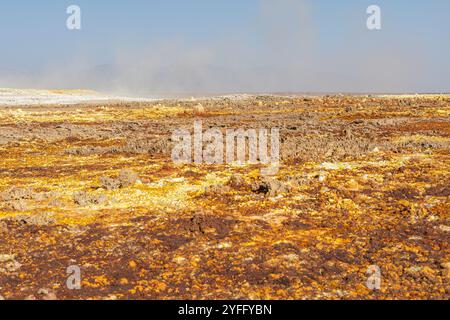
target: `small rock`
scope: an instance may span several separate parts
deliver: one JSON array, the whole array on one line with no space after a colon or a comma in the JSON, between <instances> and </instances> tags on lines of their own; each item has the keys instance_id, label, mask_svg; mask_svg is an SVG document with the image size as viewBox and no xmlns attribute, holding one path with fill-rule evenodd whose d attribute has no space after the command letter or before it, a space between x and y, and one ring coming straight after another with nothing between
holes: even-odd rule
<instances>
[{"instance_id":1,"label":"small rock","mask_svg":"<svg viewBox=\"0 0 450 320\"><path fill-rule=\"evenodd\" d=\"M9 273L14 272L21 268L21 264L15 260L15 255L7 254L1 254L0 257L0 274L3 273Z\"/></svg>"},{"instance_id":2,"label":"small rock","mask_svg":"<svg viewBox=\"0 0 450 320\"><path fill-rule=\"evenodd\" d=\"M221 249L228 248L232 247L232 244L228 242L221 242L223 243L219 243L217 246L217 248Z\"/></svg>"},{"instance_id":3,"label":"small rock","mask_svg":"<svg viewBox=\"0 0 450 320\"><path fill-rule=\"evenodd\" d=\"M108 177L101 177L100 180L101 188L108 190L112 190L119 189L120 187L120 181L117 180L119 179L116 179Z\"/></svg>"},{"instance_id":4,"label":"small rock","mask_svg":"<svg viewBox=\"0 0 450 320\"><path fill-rule=\"evenodd\" d=\"M45 288L41 288L40 290L39 288L37 295L38 293L39 298L43 300L57 300L57 297L55 293L51 290Z\"/></svg>"},{"instance_id":5,"label":"small rock","mask_svg":"<svg viewBox=\"0 0 450 320\"><path fill-rule=\"evenodd\" d=\"M7 203L7 208L11 210L12 211L16 211L20 212L27 211L28 209L28 207L26 201L22 199L18 200L14 200Z\"/></svg>"},{"instance_id":6,"label":"small rock","mask_svg":"<svg viewBox=\"0 0 450 320\"><path fill-rule=\"evenodd\" d=\"M331 190L327 187L323 187L318 191L321 193L326 193L330 191Z\"/></svg>"},{"instance_id":7,"label":"small rock","mask_svg":"<svg viewBox=\"0 0 450 320\"><path fill-rule=\"evenodd\" d=\"M296 254L289 254L281 256L281 258L287 261L293 262L301 260L300 259L300 257Z\"/></svg>"},{"instance_id":8,"label":"small rock","mask_svg":"<svg viewBox=\"0 0 450 320\"><path fill-rule=\"evenodd\" d=\"M344 292L341 290L337 290L336 293L339 298L342 298L346 295L345 292Z\"/></svg>"},{"instance_id":9,"label":"small rock","mask_svg":"<svg viewBox=\"0 0 450 320\"><path fill-rule=\"evenodd\" d=\"M122 170L117 178L105 177L101 177L100 181L101 185L101 187L107 190L113 190L121 188L125 188L133 185L137 182L139 178L138 174L131 170Z\"/></svg>"},{"instance_id":10,"label":"small rock","mask_svg":"<svg viewBox=\"0 0 450 320\"><path fill-rule=\"evenodd\" d=\"M187 261L186 258L182 257L175 257L174 259L173 257L173 262L174 262L178 264L183 264Z\"/></svg>"},{"instance_id":11,"label":"small rock","mask_svg":"<svg viewBox=\"0 0 450 320\"><path fill-rule=\"evenodd\" d=\"M11 254L0 254L0 263L2 263L14 260L15 259L15 255Z\"/></svg>"},{"instance_id":12,"label":"small rock","mask_svg":"<svg viewBox=\"0 0 450 320\"><path fill-rule=\"evenodd\" d=\"M404 271L407 271L405 272L411 275L415 275L419 273L422 269L422 268L418 266L414 266L409 268L408 268Z\"/></svg>"},{"instance_id":13,"label":"small rock","mask_svg":"<svg viewBox=\"0 0 450 320\"><path fill-rule=\"evenodd\" d=\"M443 269L450 270L450 262L445 262L441 263L441 266Z\"/></svg>"},{"instance_id":14,"label":"small rock","mask_svg":"<svg viewBox=\"0 0 450 320\"><path fill-rule=\"evenodd\" d=\"M237 189L239 189L246 186L246 184L245 180L242 176L242 175L237 174L233 174L230 178L227 184L229 186L232 188Z\"/></svg>"},{"instance_id":15,"label":"small rock","mask_svg":"<svg viewBox=\"0 0 450 320\"><path fill-rule=\"evenodd\" d=\"M135 184L139 177L138 174L131 170L122 170L120 173L118 178L121 184L122 189L124 187L126 187L131 186Z\"/></svg>"},{"instance_id":16,"label":"small rock","mask_svg":"<svg viewBox=\"0 0 450 320\"><path fill-rule=\"evenodd\" d=\"M94 205L98 205L104 203L107 199L105 195L101 194L100 195L96 194L91 194L84 191L79 191L81 192L78 192L73 195L73 199L75 203L81 206Z\"/></svg>"},{"instance_id":17,"label":"small rock","mask_svg":"<svg viewBox=\"0 0 450 320\"><path fill-rule=\"evenodd\" d=\"M43 226L55 224L56 222L57 221L53 218L54 214L53 213L45 212L47 213L42 213L30 215L19 215L9 218L9 220L13 221L17 221L23 224L39 226Z\"/></svg>"},{"instance_id":18,"label":"small rock","mask_svg":"<svg viewBox=\"0 0 450 320\"><path fill-rule=\"evenodd\" d=\"M265 194L267 197L274 197L278 195L283 193L287 193L291 191L290 187L284 183L274 178L268 177L262 177L255 181L252 185L252 191L256 193L261 193Z\"/></svg>"},{"instance_id":19,"label":"small rock","mask_svg":"<svg viewBox=\"0 0 450 320\"><path fill-rule=\"evenodd\" d=\"M4 192L0 193L0 200L6 201L10 201L28 199L28 200L33 198L34 193L32 189L25 189L14 187L13 187L8 190Z\"/></svg>"},{"instance_id":20,"label":"small rock","mask_svg":"<svg viewBox=\"0 0 450 320\"><path fill-rule=\"evenodd\" d=\"M0 301L5 300L6 300L1 294L0 297Z\"/></svg>"},{"instance_id":21,"label":"small rock","mask_svg":"<svg viewBox=\"0 0 450 320\"><path fill-rule=\"evenodd\" d=\"M422 267L418 266L414 266L405 270L408 274L414 277L417 277L424 276L431 280L433 280L435 277L435 271L429 267L428 266Z\"/></svg>"}]
</instances>

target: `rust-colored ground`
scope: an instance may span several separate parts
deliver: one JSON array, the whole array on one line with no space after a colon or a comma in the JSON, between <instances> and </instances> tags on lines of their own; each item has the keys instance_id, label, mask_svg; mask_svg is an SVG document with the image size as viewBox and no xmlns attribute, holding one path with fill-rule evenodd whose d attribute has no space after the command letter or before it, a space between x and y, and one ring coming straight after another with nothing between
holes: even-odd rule
<instances>
[{"instance_id":1,"label":"rust-colored ground","mask_svg":"<svg viewBox=\"0 0 450 320\"><path fill-rule=\"evenodd\" d=\"M260 96L237 99L220 98L201 101L162 101L151 103L106 103L101 105L0 107L0 298L13 299L73 298L132 299L419 299L449 298L450 253L449 248L450 216L450 100L449 96L357 97L338 96L322 97L281 97ZM218 165L173 165L169 137L175 129L186 128L192 131L194 120L202 120L204 128L215 126L222 128L280 128L282 144L282 166L275 180L263 182L258 166ZM380 267L382 274L381 290L368 290L366 269L372 264ZM66 269L72 265L80 266L82 274L82 289L68 290Z\"/></svg>"}]
</instances>

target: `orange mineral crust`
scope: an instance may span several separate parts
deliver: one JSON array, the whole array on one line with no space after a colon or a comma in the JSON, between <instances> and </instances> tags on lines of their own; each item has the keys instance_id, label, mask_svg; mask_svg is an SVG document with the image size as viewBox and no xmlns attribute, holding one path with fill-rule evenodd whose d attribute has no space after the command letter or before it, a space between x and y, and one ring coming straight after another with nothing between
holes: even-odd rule
<instances>
[{"instance_id":1,"label":"orange mineral crust","mask_svg":"<svg viewBox=\"0 0 450 320\"><path fill-rule=\"evenodd\" d=\"M135 101L103 101L69 104L0 106L0 298L11 299L448 299L450 287L450 200L450 97L445 95L379 96L250 96L183 100ZM259 164L228 163L211 165L204 163L177 164L172 161L173 131L183 129L192 132L195 121L201 121L203 128L216 127L223 131L235 128L280 128L280 167L274 176L263 176ZM381 283L375 291L367 285L370 266L379 266ZM72 265L80 269L80 288L74 289L67 285Z\"/></svg>"}]
</instances>

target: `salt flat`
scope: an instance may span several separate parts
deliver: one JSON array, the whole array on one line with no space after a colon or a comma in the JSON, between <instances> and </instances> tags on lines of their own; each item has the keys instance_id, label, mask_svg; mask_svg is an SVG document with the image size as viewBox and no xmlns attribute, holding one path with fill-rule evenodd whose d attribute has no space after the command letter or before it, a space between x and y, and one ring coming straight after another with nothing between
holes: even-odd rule
<instances>
[{"instance_id":1,"label":"salt flat","mask_svg":"<svg viewBox=\"0 0 450 320\"><path fill-rule=\"evenodd\" d=\"M16 106L39 105L70 104L75 104L89 102L114 101L146 101L151 99L144 99L114 96L101 93L91 90L52 90L30 89L18 89L0 88L0 106Z\"/></svg>"}]
</instances>

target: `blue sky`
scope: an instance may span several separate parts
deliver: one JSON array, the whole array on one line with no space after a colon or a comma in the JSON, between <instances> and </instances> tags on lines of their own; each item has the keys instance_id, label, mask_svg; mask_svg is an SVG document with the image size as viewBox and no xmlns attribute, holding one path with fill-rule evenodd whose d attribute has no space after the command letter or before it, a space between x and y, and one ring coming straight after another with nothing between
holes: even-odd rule
<instances>
[{"instance_id":1,"label":"blue sky","mask_svg":"<svg viewBox=\"0 0 450 320\"><path fill-rule=\"evenodd\" d=\"M0 87L91 87L99 90L141 95L182 92L211 92L250 91L255 92L304 91L391 92L442 92L450 89L450 0L339 0L235 0L119 0L113 1L87 0L2 0L0 6L0 38L2 42L0 53ZM66 7L72 4L80 5L82 12L82 31L70 31L66 29ZM382 12L382 31L369 31L366 27L366 8L372 4L380 5Z\"/></svg>"}]
</instances>

